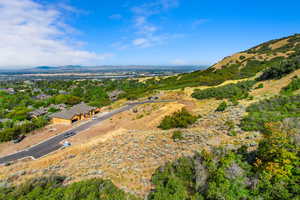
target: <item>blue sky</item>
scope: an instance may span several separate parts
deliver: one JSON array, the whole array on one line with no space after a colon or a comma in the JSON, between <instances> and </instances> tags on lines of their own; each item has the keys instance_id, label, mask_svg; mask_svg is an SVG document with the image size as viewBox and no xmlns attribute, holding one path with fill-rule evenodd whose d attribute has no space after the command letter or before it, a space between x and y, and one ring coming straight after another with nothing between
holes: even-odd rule
<instances>
[{"instance_id":1,"label":"blue sky","mask_svg":"<svg viewBox=\"0 0 300 200\"><path fill-rule=\"evenodd\" d=\"M99 0L12 0L5 2L0 2L0 13L4 13L0 18L0 25L5 28L0 30L0 40L5 42L0 45L0 67L22 67L42 65L65 65L70 64L93 65L128 65L132 64L145 65L188 65L193 64L210 65L224 57L271 39L278 38L300 32L300 14L298 10L300 6L300 2L295 0L287 0L283 2L278 0L250 1L232 0L226 1L192 0L114 0L109 1Z\"/></svg>"}]
</instances>

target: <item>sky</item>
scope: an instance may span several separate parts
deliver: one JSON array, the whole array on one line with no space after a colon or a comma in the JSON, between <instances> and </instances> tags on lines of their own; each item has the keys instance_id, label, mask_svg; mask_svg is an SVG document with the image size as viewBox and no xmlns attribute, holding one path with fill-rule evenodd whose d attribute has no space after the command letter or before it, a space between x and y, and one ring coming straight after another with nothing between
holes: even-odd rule
<instances>
[{"instance_id":1,"label":"sky","mask_svg":"<svg viewBox=\"0 0 300 200\"><path fill-rule=\"evenodd\" d=\"M249 1L233 0L222 1L202 0L55 0L0 0L0 69L18 68L38 66L87 65L211 65L224 57L251 47L266 41L286 36L300 32L300 0L253 0Z\"/></svg>"}]
</instances>

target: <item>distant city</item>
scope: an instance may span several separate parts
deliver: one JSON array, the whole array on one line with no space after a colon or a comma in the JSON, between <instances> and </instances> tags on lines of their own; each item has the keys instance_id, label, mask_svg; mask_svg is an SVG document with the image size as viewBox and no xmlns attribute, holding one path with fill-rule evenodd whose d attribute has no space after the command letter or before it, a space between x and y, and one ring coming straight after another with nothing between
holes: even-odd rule
<instances>
[{"instance_id":1,"label":"distant city","mask_svg":"<svg viewBox=\"0 0 300 200\"><path fill-rule=\"evenodd\" d=\"M206 69L208 66L139 66L133 65L131 66L99 66L95 67L83 66L64 66L58 67L46 66L42 66L31 68L19 70L0 70L0 81L27 80L66 80L89 79L115 79L137 77L167 76L175 75L181 73L187 73L198 70Z\"/></svg>"}]
</instances>

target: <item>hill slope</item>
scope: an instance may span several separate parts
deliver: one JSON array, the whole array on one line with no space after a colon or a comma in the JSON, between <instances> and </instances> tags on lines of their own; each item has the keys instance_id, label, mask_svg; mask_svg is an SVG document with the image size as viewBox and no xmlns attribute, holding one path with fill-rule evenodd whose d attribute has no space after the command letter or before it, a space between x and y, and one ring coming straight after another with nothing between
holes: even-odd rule
<instances>
[{"instance_id":1,"label":"hill slope","mask_svg":"<svg viewBox=\"0 0 300 200\"><path fill-rule=\"evenodd\" d=\"M299 181L300 145L300 65L298 61L300 42L300 34L270 41L228 57L206 70L174 76L158 80L150 79L137 88L135 86L125 92L129 94L145 94L154 90L159 90L161 99L173 99L173 102L150 105L140 105L135 109L118 115L70 139L73 146L54 153L38 160L13 163L9 166L0 166L0 185L11 187L0 188L0 199L22 199L26 198L45 199L49 196L68 200L87 199L81 196L88 196L96 200L99 196L104 199L136 199L140 198L152 200L225 199L299 199L300 193ZM199 119L188 126L178 126L183 120L184 115L177 113L183 107ZM35 179L28 182L24 181L47 174L58 174L64 178ZM177 128L162 130L158 129L163 121ZM100 179L109 179L126 193L121 191L109 182L104 182ZM173 89L188 87L184 90L161 91L160 89ZM258 72L262 72L258 79L253 79ZM133 197L127 193L131 193L139 197ZM22 182L24 185L14 186ZM220 105L226 105L220 110ZM84 136L89 136L87 141Z\"/></svg>"},{"instance_id":2,"label":"hill slope","mask_svg":"<svg viewBox=\"0 0 300 200\"><path fill-rule=\"evenodd\" d=\"M167 79L176 81L176 86L177 88L189 86L190 87L205 85L217 85L227 80L234 80L252 77L258 73L270 67L278 64L284 60L294 59L300 56L300 34L296 34L291 36L290 36L279 39L274 40L261 44L242 52L237 53L231 56L225 58L219 62L215 64L206 70L201 70L190 73L180 75L176 78L172 77Z\"/></svg>"},{"instance_id":3,"label":"hill slope","mask_svg":"<svg viewBox=\"0 0 300 200\"><path fill-rule=\"evenodd\" d=\"M231 56L225 58L219 62L213 65L211 68L216 69L221 69L225 67L228 67L233 64L238 64L241 68L246 67L249 62L254 61L269 61L273 59L281 59L294 57L300 55L300 34L296 34L294 35L269 41L261 44L242 52L237 53Z\"/></svg>"}]
</instances>

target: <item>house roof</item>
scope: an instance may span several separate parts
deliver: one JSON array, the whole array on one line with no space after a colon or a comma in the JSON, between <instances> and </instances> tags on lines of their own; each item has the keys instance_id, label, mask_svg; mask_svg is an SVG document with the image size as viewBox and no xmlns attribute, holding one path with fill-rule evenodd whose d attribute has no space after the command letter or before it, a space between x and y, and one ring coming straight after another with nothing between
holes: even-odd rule
<instances>
[{"instance_id":1,"label":"house roof","mask_svg":"<svg viewBox=\"0 0 300 200\"><path fill-rule=\"evenodd\" d=\"M39 108L41 109L37 109L29 113L30 115L39 116L43 115L47 113L47 109L45 108Z\"/></svg>"},{"instance_id":2,"label":"house roof","mask_svg":"<svg viewBox=\"0 0 300 200\"><path fill-rule=\"evenodd\" d=\"M66 109L60 112L55 113L51 115L50 116L50 117L55 118L67 119L71 119L76 115L89 113L91 111L95 109L95 107L89 106L83 102L74 106L69 109Z\"/></svg>"}]
</instances>

